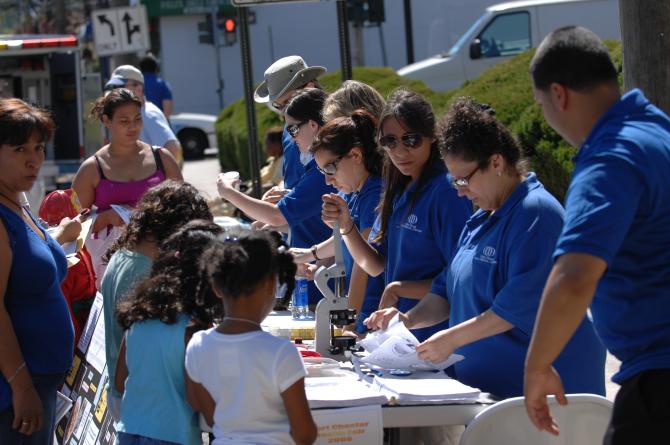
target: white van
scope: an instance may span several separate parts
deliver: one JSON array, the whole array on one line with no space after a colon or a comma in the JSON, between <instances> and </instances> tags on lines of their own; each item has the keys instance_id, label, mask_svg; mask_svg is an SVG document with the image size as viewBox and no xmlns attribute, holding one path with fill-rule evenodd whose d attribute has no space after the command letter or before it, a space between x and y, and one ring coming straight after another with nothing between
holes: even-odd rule
<instances>
[{"instance_id":1,"label":"white van","mask_svg":"<svg viewBox=\"0 0 670 445\"><path fill-rule=\"evenodd\" d=\"M621 39L618 0L527 0L499 4L488 7L485 12L456 43L449 51L404 67L397 72L402 76L423 81L434 91L445 91L459 87L464 81L474 78L487 68L504 61L532 47L537 47L546 35L557 28L570 25L579 25L588 28L604 39Z\"/></svg>"}]
</instances>

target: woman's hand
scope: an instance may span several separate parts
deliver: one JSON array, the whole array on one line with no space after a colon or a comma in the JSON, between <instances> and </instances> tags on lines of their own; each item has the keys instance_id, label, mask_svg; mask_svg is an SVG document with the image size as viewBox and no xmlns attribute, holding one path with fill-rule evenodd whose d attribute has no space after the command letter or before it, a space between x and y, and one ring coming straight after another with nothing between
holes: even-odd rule
<instances>
[{"instance_id":1,"label":"woman's hand","mask_svg":"<svg viewBox=\"0 0 670 445\"><path fill-rule=\"evenodd\" d=\"M319 266L315 264L303 263L298 263L297 266L296 277L305 279L310 280L314 280L314 276L316 271L317 271Z\"/></svg>"},{"instance_id":2,"label":"woman's hand","mask_svg":"<svg viewBox=\"0 0 670 445\"><path fill-rule=\"evenodd\" d=\"M13 428L26 435L30 435L39 430L43 427L43 408L42 403L33 385L27 384L19 388L12 388L12 405L14 413L14 419L12 425Z\"/></svg>"},{"instance_id":3,"label":"woman's hand","mask_svg":"<svg viewBox=\"0 0 670 445\"><path fill-rule=\"evenodd\" d=\"M339 223L340 230L345 233L348 233L354 224L349 212L347 203L338 195L334 193L322 195L323 204L322 207L322 219L328 226L332 228L335 222Z\"/></svg>"},{"instance_id":4,"label":"woman's hand","mask_svg":"<svg viewBox=\"0 0 670 445\"><path fill-rule=\"evenodd\" d=\"M262 200L270 203L275 204L280 201L283 197L291 191L291 189L285 189L281 187L277 186L273 186L262 196Z\"/></svg>"},{"instance_id":5,"label":"woman's hand","mask_svg":"<svg viewBox=\"0 0 670 445\"><path fill-rule=\"evenodd\" d=\"M447 329L434 334L425 341L417 345L416 349L418 357L423 360L428 361L435 364L443 362L449 357L458 346L453 341L452 333Z\"/></svg>"},{"instance_id":6,"label":"woman's hand","mask_svg":"<svg viewBox=\"0 0 670 445\"><path fill-rule=\"evenodd\" d=\"M70 242L75 241L81 232L82 226L79 218L71 219L67 217L61 220L54 234L54 239L61 245Z\"/></svg>"},{"instance_id":7,"label":"woman's hand","mask_svg":"<svg viewBox=\"0 0 670 445\"><path fill-rule=\"evenodd\" d=\"M96 233L108 226L121 226L125 225L125 223L119 214L113 209L110 209L98 214L94 222L93 223L92 232Z\"/></svg>"},{"instance_id":8,"label":"woman's hand","mask_svg":"<svg viewBox=\"0 0 670 445\"><path fill-rule=\"evenodd\" d=\"M407 325L408 320L406 314L399 312L397 308L393 307L391 308L381 309L374 312L367 318L364 320L364 324L370 329L375 330L383 330L387 329L389 323L397 313L399 320Z\"/></svg>"},{"instance_id":9,"label":"woman's hand","mask_svg":"<svg viewBox=\"0 0 670 445\"><path fill-rule=\"evenodd\" d=\"M290 248L289 251L293 256L293 259L296 264L308 263L314 260L313 255L310 248Z\"/></svg>"},{"instance_id":10,"label":"woman's hand","mask_svg":"<svg viewBox=\"0 0 670 445\"><path fill-rule=\"evenodd\" d=\"M220 197L225 199L231 192L236 191L236 187L242 182L239 178L231 179L230 177L226 177L225 173L220 173L217 178L217 187Z\"/></svg>"},{"instance_id":11,"label":"woman's hand","mask_svg":"<svg viewBox=\"0 0 670 445\"><path fill-rule=\"evenodd\" d=\"M395 281L388 284L385 288L382 294L380 301L379 308L382 309L389 308L397 306L397 303L400 296L400 292L402 292L402 283L398 281Z\"/></svg>"}]
</instances>

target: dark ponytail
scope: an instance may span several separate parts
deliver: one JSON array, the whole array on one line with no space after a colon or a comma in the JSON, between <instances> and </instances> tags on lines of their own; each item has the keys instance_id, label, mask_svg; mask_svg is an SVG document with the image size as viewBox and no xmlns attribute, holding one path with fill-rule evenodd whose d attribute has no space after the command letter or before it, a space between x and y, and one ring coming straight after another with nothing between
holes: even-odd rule
<instances>
[{"instance_id":1,"label":"dark ponytail","mask_svg":"<svg viewBox=\"0 0 670 445\"><path fill-rule=\"evenodd\" d=\"M211 286L220 294L227 298L239 298L253 292L258 285L269 277L277 275L280 285L286 285L285 299L292 294L295 282L296 267L292 255L288 253L288 247L278 233L265 231L232 230L223 235L219 236L203 254L200 260L200 270L209 281Z\"/></svg>"},{"instance_id":2,"label":"dark ponytail","mask_svg":"<svg viewBox=\"0 0 670 445\"><path fill-rule=\"evenodd\" d=\"M377 121L373 115L363 109L359 109L354 111L350 117L339 117L330 121L320 129L311 147L311 151L315 153L320 150L326 150L338 156L346 156L354 145L362 150L365 168L370 174L379 176L381 173L384 156L377 144L376 135Z\"/></svg>"}]
</instances>

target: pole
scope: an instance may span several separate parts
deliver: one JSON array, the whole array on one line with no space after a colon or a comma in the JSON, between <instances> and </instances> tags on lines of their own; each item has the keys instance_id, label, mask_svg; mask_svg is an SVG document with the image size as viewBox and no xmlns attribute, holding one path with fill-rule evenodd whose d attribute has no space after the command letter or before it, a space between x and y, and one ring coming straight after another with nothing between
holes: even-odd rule
<instances>
[{"instance_id":1,"label":"pole","mask_svg":"<svg viewBox=\"0 0 670 445\"><path fill-rule=\"evenodd\" d=\"M251 62L249 29L248 18L248 11L246 7L238 7L238 17L240 36L240 41L245 97L246 112L248 132L249 152L254 197L261 199L260 167L259 154L257 135L257 127L254 101L253 94L253 75Z\"/></svg>"},{"instance_id":2,"label":"pole","mask_svg":"<svg viewBox=\"0 0 670 445\"><path fill-rule=\"evenodd\" d=\"M413 33L412 24L411 5L410 0L404 0L404 10L405 32L406 42L407 64L411 64L414 63Z\"/></svg>"},{"instance_id":3,"label":"pole","mask_svg":"<svg viewBox=\"0 0 670 445\"><path fill-rule=\"evenodd\" d=\"M351 55L348 26L347 9L345 0L337 0L336 4L337 8L338 31L339 35L340 51L341 64L342 80L345 81L352 78L352 72Z\"/></svg>"},{"instance_id":4,"label":"pole","mask_svg":"<svg viewBox=\"0 0 670 445\"><path fill-rule=\"evenodd\" d=\"M220 49L220 32L218 26L218 1L214 0L212 6L211 14L212 28L213 46L215 54L215 61L217 77L217 90L219 106L219 112L223 109L224 105L223 92L223 84L221 72Z\"/></svg>"}]
</instances>

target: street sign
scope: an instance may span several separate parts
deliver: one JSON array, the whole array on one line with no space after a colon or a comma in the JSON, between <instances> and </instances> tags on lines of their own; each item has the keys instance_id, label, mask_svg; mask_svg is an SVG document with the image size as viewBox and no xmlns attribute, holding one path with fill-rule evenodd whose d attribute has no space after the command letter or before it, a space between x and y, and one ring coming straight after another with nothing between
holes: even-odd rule
<instances>
[{"instance_id":1,"label":"street sign","mask_svg":"<svg viewBox=\"0 0 670 445\"><path fill-rule=\"evenodd\" d=\"M268 4L293 3L317 2L321 0L231 0L232 4L239 7L242 6L246 6Z\"/></svg>"},{"instance_id":2,"label":"street sign","mask_svg":"<svg viewBox=\"0 0 670 445\"><path fill-rule=\"evenodd\" d=\"M144 51L149 50L148 26L146 16L146 11L144 5L134 7L127 7L93 10L92 17L96 50L99 56L106 56L124 53Z\"/></svg>"}]
</instances>

